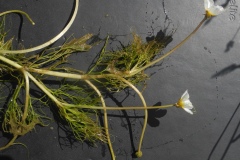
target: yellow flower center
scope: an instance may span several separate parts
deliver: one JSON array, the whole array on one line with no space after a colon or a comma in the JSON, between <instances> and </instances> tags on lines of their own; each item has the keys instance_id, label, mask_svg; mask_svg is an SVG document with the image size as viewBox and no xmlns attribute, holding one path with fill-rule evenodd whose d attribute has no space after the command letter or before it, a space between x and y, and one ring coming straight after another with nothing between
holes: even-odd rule
<instances>
[{"instance_id":1,"label":"yellow flower center","mask_svg":"<svg viewBox=\"0 0 240 160\"><path fill-rule=\"evenodd\" d=\"M176 104L176 107L180 108L184 108L184 103L181 98Z\"/></svg>"},{"instance_id":2,"label":"yellow flower center","mask_svg":"<svg viewBox=\"0 0 240 160\"><path fill-rule=\"evenodd\" d=\"M212 14L212 13L207 10L206 9L206 14L207 18L209 18L215 15Z\"/></svg>"}]
</instances>

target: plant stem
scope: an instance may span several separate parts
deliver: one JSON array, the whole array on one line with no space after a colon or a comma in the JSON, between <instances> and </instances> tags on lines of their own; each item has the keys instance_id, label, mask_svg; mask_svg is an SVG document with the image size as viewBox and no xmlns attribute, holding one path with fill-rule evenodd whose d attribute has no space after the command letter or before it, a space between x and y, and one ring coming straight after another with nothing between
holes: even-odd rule
<instances>
[{"instance_id":1,"label":"plant stem","mask_svg":"<svg viewBox=\"0 0 240 160\"><path fill-rule=\"evenodd\" d=\"M75 0L75 7L74 12L69 22L63 30L56 36L50 40L38 46L32 48L20 50L0 50L0 54L7 54L5 53L14 54L23 54L31 52L42 49L54 43L55 42L65 34L69 29L73 23L76 17L78 11L79 1L80 0Z\"/></svg>"},{"instance_id":2,"label":"plant stem","mask_svg":"<svg viewBox=\"0 0 240 160\"><path fill-rule=\"evenodd\" d=\"M141 152L141 148L145 132L147 124L148 117L148 113L147 106L146 102L141 92L131 83L125 79L121 77L117 76L118 79L124 82L136 92L140 98L143 104L143 107L145 115L144 122L141 135L139 143L138 150L137 152Z\"/></svg>"},{"instance_id":3,"label":"plant stem","mask_svg":"<svg viewBox=\"0 0 240 160\"><path fill-rule=\"evenodd\" d=\"M91 79L87 77L96 78L103 78L108 76L111 77L117 76L112 74L102 75L81 75L65 73L53 71L51 71L40 69L28 69L26 70L32 71L43 74L46 73L47 75L51 75L53 76L69 78L78 79ZM81 106L70 104L64 103L60 103L44 86L38 81L28 72L26 71L29 77L44 93L48 95L50 99L51 99L58 104L61 104L65 106L72 107L77 107L93 109L105 109L102 107L97 106L81 105ZM135 107L106 107L107 110L134 110L132 109L138 110L142 110L143 108L144 107L137 106ZM21 69L22 67L22 66L13 61L10 60L0 55L0 60L16 68L17 69ZM170 104L172 105L159 106L155 106L147 107L147 109L155 109L168 108L174 106L174 104ZM24 69L26 69L25 67Z\"/></svg>"},{"instance_id":4,"label":"plant stem","mask_svg":"<svg viewBox=\"0 0 240 160\"><path fill-rule=\"evenodd\" d=\"M48 95L50 99L51 99L58 105L62 104L57 100L55 96L54 96L47 90L43 84L42 84L37 80L28 72L20 65L13 61L9 60L9 59L4 57L0 55L0 60L1 60L6 63L16 68L17 69L21 69L25 77L26 80L26 76L30 78L44 93Z\"/></svg>"},{"instance_id":5,"label":"plant stem","mask_svg":"<svg viewBox=\"0 0 240 160\"><path fill-rule=\"evenodd\" d=\"M75 79L80 79L84 80L89 79L95 79L102 78L111 77L115 77L117 76L113 74L109 74L95 75L82 75L69 73L65 73L56 71L52 71L45 69L39 69L31 68L27 68L28 71L37 73L47 75L58 77L68 78Z\"/></svg>"},{"instance_id":6,"label":"plant stem","mask_svg":"<svg viewBox=\"0 0 240 160\"><path fill-rule=\"evenodd\" d=\"M171 54L180 47L193 35L194 35L201 26L205 21L206 20L208 19L207 16L205 16L195 29L182 41L171 50L162 56L155 60L149 63L143 67L135 70L130 71L130 74L126 76L130 77L140 72L153 65L157 63L165 58Z\"/></svg>"},{"instance_id":7,"label":"plant stem","mask_svg":"<svg viewBox=\"0 0 240 160\"><path fill-rule=\"evenodd\" d=\"M29 73L27 71L28 76L41 90L54 102L55 102L58 107L61 106L62 106L62 105L54 95L52 95L50 91L42 84Z\"/></svg>"},{"instance_id":8,"label":"plant stem","mask_svg":"<svg viewBox=\"0 0 240 160\"><path fill-rule=\"evenodd\" d=\"M72 108L76 107L80 108L93 109L102 110L105 108L98 106L82 105L77 105L71 104L63 103L61 104L70 108ZM112 107L106 106L106 110L143 110L143 107L141 106L137 106L121 107ZM149 106L145 109L162 109L169 108L175 106L175 104L169 104L171 105L155 106Z\"/></svg>"},{"instance_id":9,"label":"plant stem","mask_svg":"<svg viewBox=\"0 0 240 160\"><path fill-rule=\"evenodd\" d=\"M84 81L90 85L88 86L90 86L95 90L99 97L100 97L103 108L104 116L104 124L105 132L108 143L109 148L112 158L112 160L115 160L115 155L113 149L112 144L109 133L108 126L107 111L105 102L103 97L101 93L96 86L89 81L90 80L86 80Z\"/></svg>"},{"instance_id":10,"label":"plant stem","mask_svg":"<svg viewBox=\"0 0 240 160\"><path fill-rule=\"evenodd\" d=\"M33 24L31 25L35 25L35 23L34 22L26 12L19 10L9 10L11 11L7 11L0 13L0 17L6 14L13 13L18 13L23 15L27 17L26 18Z\"/></svg>"},{"instance_id":11,"label":"plant stem","mask_svg":"<svg viewBox=\"0 0 240 160\"><path fill-rule=\"evenodd\" d=\"M7 58L5 58L5 57L0 55L0 60L12 66L17 69L21 69L22 67L22 66L15 62Z\"/></svg>"},{"instance_id":12,"label":"plant stem","mask_svg":"<svg viewBox=\"0 0 240 160\"><path fill-rule=\"evenodd\" d=\"M12 144L13 146L14 141L17 139L18 135L14 135L12 139L10 139L12 140L8 142L5 146L1 147L0 146L0 151L5 149L11 146Z\"/></svg>"},{"instance_id":13,"label":"plant stem","mask_svg":"<svg viewBox=\"0 0 240 160\"><path fill-rule=\"evenodd\" d=\"M29 79L27 71L26 71L22 69L23 70L21 70L24 76L25 80L25 92L26 90L25 97L25 106L23 111L22 122L24 122L27 116L28 112L29 102L30 98L29 91L30 87L29 86Z\"/></svg>"}]
</instances>

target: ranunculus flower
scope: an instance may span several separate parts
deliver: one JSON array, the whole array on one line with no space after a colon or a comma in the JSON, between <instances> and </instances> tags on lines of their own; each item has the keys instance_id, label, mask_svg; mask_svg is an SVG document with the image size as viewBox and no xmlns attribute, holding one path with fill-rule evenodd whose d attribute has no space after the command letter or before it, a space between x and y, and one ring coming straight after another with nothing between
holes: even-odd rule
<instances>
[{"instance_id":1,"label":"ranunculus flower","mask_svg":"<svg viewBox=\"0 0 240 160\"><path fill-rule=\"evenodd\" d=\"M176 107L184 109L185 111L191 114L194 114L196 112L194 107L191 102L189 98L190 98L188 91L187 89L183 94L179 100L175 105Z\"/></svg>"},{"instance_id":2,"label":"ranunculus flower","mask_svg":"<svg viewBox=\"0 0 240 160\"><path fill-rule=\"evenodd\" d=\"M204 0L204 4L206 12L206 16L209 18L213 16L216 16L220 14L224 11L224 8L223 7L218 5L214 5L214 1L212 0Z\"/></svg>"}]
</instances>

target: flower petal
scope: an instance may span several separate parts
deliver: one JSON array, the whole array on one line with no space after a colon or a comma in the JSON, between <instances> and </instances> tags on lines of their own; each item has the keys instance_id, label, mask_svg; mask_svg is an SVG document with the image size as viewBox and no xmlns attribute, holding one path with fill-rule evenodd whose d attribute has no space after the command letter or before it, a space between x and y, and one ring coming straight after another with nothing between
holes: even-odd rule
<instances>
[{"instance_id":1,"label":"flower petal","mask_svg":"<svg viewBox=\"0 0 240 160\"><path fill-rule=\"evenodd\" d=\"M189 99L189 95L188 90L186 90L181 97L181 100L184 101L188 100Z\"/></svg>"},{"instance_id":2,"label":"flower petal","mask_svg":"<svg viewBox=\"0 0 240 160\"><path fill-rule=\"evenodd\" d=\"M175 105L176 107L184 109L184 110L190 114L195 114L196 112L196 111L189 98L190 97L188 93L188 90L186 90L183 94L179 100Z\"/></svg>"},{"instance_id":3,"label":"flower petal","mask_svg":"<svg viewBox=\"0 0 240 160\"><path fill-rule=\"evenodd\" d=\"M206 10L207 10L213 6L214 6L214 1L212 0L204 0L205 11Z\"/></svg>"},{"instance_id":4,"label":"flower petal","mask_svg":"<svg viewBox=\"0 0 240 160\"><path fill-rule=\"evenodd\" d=\"M183 108L185 111L192 115L194 114L192 111L192 110L185 108Z\"/></svg>"},{"instance_id":5,"label":"flower petal","mask_svg":"<svg viewBox=\"0 0 240 160\"><path fill-rule=\"evenodd\" d=\"M221 6L214 6L210 8L209 8L208 12L209 11L211 15L215 16L221 14L224 10L225 9Z\"/></svg>"},{"instance_id":6,"label":"flower petal","mask_svg":"<svg viewBox=\"0 0 240 160\"><path fill-rule=\"evenodd\" d=\"M184 103L183 108L192 109L194 108L190 100L188 100L190 99L186 100L182 103Z\"/></svg>"}]
</instances>

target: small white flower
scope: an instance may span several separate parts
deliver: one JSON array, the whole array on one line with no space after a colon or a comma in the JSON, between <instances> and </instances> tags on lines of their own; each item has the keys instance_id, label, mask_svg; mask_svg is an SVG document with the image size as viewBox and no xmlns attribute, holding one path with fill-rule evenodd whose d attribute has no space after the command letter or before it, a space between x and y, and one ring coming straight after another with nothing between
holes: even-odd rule
<instances>
[{"instance_id":1,"label":"small white flower","mask_svg":"<svg viewBox=\"0 0 240 160\"><path fill-rule=\"evenodd\" d=\"M206 12L206 16L209 18L213 16L216 16L220 14L224 11L224 8L223 7L218 5L214 5L214 1L212 0L204 0L204 4Z\"/></svg>"},{"instance_id":2,"label":"small white flower","mask_svg":"<svg viewBox=\"0 0 240 160\"><path fill-rule=\"evenodd\" d=\"M176 107L184 109L185 111L191 114L194 114L196 112L194 107L190 101L189 97L190 97L187 89L183 94L179 100L175 105Z\"/></svg>"}]
</instances>

